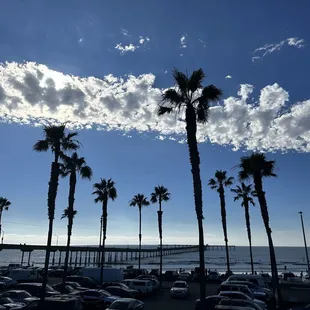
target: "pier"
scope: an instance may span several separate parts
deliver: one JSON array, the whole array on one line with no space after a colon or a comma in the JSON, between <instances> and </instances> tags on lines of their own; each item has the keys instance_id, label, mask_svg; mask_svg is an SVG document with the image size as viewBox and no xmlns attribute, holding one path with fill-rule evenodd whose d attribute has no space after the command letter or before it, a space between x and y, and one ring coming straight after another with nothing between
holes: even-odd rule
<instances>
[{"instance_id":1,"label":"pier","mask_svg":"<svg viewBox=\"0 0 310 310\"><path fill-rule=\"evenodd\" d=\"M70 246L69 259L69 265L74 267L81 266L97 266L99 261L99 255L100 251L98 246ZM140 249L127 247L113 247L105 246L104 259L105 264L118 265L131 263L138 259ZM33 251L46 251L46 245L7 244L0 244L0 254L2 250L21 250L21 260L20 264L22 265L25 263L30 266L31 260L31 255ZM199 249L197 245L163 245L163 256L182 254L192 252L198 252ZM60 265L64 262L66 246L57 245L55 246L51 246L50 265ZM155 258L160 256L160 250L157 246L152 248L141 248L141 259L150 258ZM220 251L225 250L225 246L221 245L205 245L205 251ZM235 250L235 246L229 246L229 250Z\"/></svg>"}]
</instances>

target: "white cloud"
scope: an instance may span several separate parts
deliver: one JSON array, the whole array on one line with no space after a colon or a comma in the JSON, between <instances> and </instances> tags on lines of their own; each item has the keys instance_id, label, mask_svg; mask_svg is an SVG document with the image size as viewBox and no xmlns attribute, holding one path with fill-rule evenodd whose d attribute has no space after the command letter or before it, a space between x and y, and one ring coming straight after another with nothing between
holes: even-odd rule
<instances>
[{"instance_id":1,"label":"white cloud","mask_svg":"<svg viewBox=\"0 0 310 310\"><path fill-rule=\"evenodd\" d=\"M187 34L185 34L181 36L180 41L181 48L187 48Z\"/></svg>"},{"instance_id":2,"label":"white cloud","mask_svg":"<svg viewBox=\"0 0 310 310\"><path fill-rule=\"evenodd\" d=\"M121 54L124 54L128 52L134 52L138 47L139 49L139 46L129 43L131 44L127 45L124 46L120 43L115 46L115 49L119 50Z\"/></svg>"},{"instance_id":3,"label":"white cloud","mask_svg":"<svg viewBox=\"0 0 310 310\"><path fill-rule=\"evenodd\" d=\"M123 28L121 28L121 32L124 36L128 36L129 33L128 30L127 30Z\"/></svg>"},{"instance_id":4,"label":"white cloud","mask_svg":"<svg viewBox=\"0 0 310 310\"><path fill-rule=\"evenodd\" d=\"M147 37L140 36L139 38L139 42L141 45L150 41L150 39L151 38Z\"/></svg>"},{"instance_id":5,"label":"white cloud","mask_svg":"<svg viewBox=\"0 0 310 310\"><path fill-rule=\"evenodd\" d=\"M202 42L202 44L206 49L206 44L203 40L199 39L198 40L201 44Z\"/></svg>"},{"instance_id":6,"label":"white cloud","mask_svg":"<svg viewBox=\"0 0 310 310\"><path fill-rule=\"evenodd\" d=\"M255 54L256 55L251 58L253 62L258 59L265 57L267 55L279 50L286 45L289 46L300 48L304 47L304 39L300 39L296 37L291 37L293 38L288 38L279 42L280 43L267 44L254 50L253 54Z\"/></svg>"},{"instance_id":7,"label":"white cloud","mask_svg":"<svg viewBox=\"0 0 310 310\"><path fill-rule=\"evenodd\" d=\"M83 78L67 75L51 70L47 66L29 62L24 64L12 63L0 64L0 120L4 122L26 124L34 126L66 122L70 128L80 129L87 128L95 128L108 131L117 130L123 133L140 132L152 132L159 136L185 143L185 133L184 116L177 117L173 114L160 117L156 116L157 106L161 99L162 89L154 87L155 76L151 73L138 76L129 75L125 78L117 77L110 74L101 79L93 77ZM197 138L199 142L209 141L222 145L230 145L233 149L244 148L250 150L286 151L293 150L304 152L310 152L310 99L288 105L289 93L276 83L266 86L260 90L260 95L255 103L252 99L253 85L241 84L237 95L226 98L221 103L210 108L210 119L206 125L198 125Z\"/></svg>"},{"instance_id":8,"label":"white cloud","mask_svg":"<svg viewBox=\"0 0 310 310\"><path fill-rule=\"evenodd\" d=\"M232 79L232 76L230 75L228 75L224 78L227 79Z\"/></svg>"}]
</instances>

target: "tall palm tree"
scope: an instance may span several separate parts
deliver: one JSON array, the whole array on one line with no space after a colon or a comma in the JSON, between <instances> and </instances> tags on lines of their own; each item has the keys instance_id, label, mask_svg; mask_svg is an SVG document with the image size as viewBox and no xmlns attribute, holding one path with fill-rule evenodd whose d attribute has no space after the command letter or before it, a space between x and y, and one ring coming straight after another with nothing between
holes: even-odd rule
<instances>
[{"instance_id":1,"label":"tall palm tree","mask_svg":"<svg viewBox=\"0 0 310 310\"><path fill-rule=\"evenodd\" d=\"M224 237L226 253L227 269L228 275L231 272L230 267L229 253L228 244L227 223L226 214L225 190L225 187L228 187L232 185L234 181L234 177L227 177L227 171L217 170L215 173L214 178L209 179L208 185L219 193L221 211L221 215Z\"/></svg>"},{"instance_id":2,"label":"tall palm tree","mask_svg":"<svg viewBox=\"0 0 310 310\"><path fill-rule=\"evenodd\" d=\"M92 194L97 196L94 200L95 203L101 202L102 204L102 225L103 237L101 249L100 265L101 269L100 274L100 282L102 285L103 281L103 269L105 258L105 244L107 228L107 215L108 217L107 209L108 201L110 198L113 202L117 197L117 191L115 187L115 183L111 178L107 180L102 178L101 178L99 183L95 183L93 186L95 190Z\"/></svg>"},{"instance_id":3,"label":"tall palm tree","mask_svg":"<svg viewBox=\"0 0 310 310\"><path fill-rule=\"evenodd\" d=\"M235 189L230 190L237 195L234 197L234 201L238 200L242 200L241 206L244 207L245 213L245 218L248 237L249 243L250 257L251 267L251 271L253 275L254 273L254 267L252 251L251 230L250 223L250 219L249 206L251 203L254 207L255 205L253 197L257 195L253 189L251 184L247 185L246 186L244 182L241 182L241 186L237 185Z\"/></svg>"},{"instance_id":4,"label":"tall palm tree","mask_svg":"<svg viewBox=\"0 0 310 310\"><path fill-rule=\"evenodd\" d=\"M48 211L49 225L47 243L43 278L42 283L42 289L41 300L44 301L48 274L48 270L50 255L50 249L52 240L53 230L53 225L55 210L55 204L57 193L58 187L58 183L60 171L59 166L59 160L61 156L63 156L66 151L70 151L75 150L79 148L79 142L73 138L77 137L77 132L69 133L67 135L65 125L55 126L51 125L44 127L44 139L40 140L33 146L33 150L39 152L45 152L51 150L54 155L54 159L51 165L51 169L50 178L48 189L48 201L47 199Z\"/></svg>"},{"instance_id":5,"label":"tall palm tree","mask_svg":"<svg viewBox=\"0 0 310 310\"><path fill-rule=\"evenodd\" d=\"M150 203L147 199L143 194L138 194L133 197L133 198L129 203L129 205L134 207L137 206L139 210L139 249L138 266L139 270L141 266L141 243L142 239L141 226L141 211L143 206L148 206Z\"/></svg>"},{"instance_id":6,"label":"tall palm tree","mask_svg":"<svg viewBox=\"0 0 310 310\"><path fill-rule=\"evenodd\" d=\"M162 206L162 201L166 202L171 199L170 198L171 194L167 191L169 190L163 186L157 186L154 188L154 192L151 193L151 197L150 202L153 203L159 203L159 210L157 211L158 217L158 224L160 243L160 273L159 271L160 277L160 287L162 287L162 269L163 265L162 256L162 213L163 215Z\"/></svg>"},{"instance_id":7,"label":"tall palm tree","mask_svg":"<svg viewBox=\"0 0 310 310\"><path fill-rule=\"evenodd\" d=\"M63 283L65 283L66 278L67 274L69 257L70 244L72 232L73 220L75 214L76 216L76 212L74 209L75 193L77 178L78 173L82 179L91 179L92 175L92 169L88 166L86 164L84 157L78 157L78 155L75 151L71 156L72 157L64 156L62 157L63 162L60 166L61 176L63 177L70 176L69 180L69 184L68 207L64 211L62 218L68 218L67 245L66 250L64 271L63 278Z\"/></svg>"},{"instance_id":8,"label":"tall palm tree","mask_svg":"<svg viewBox=\"0 0 310 310\"><path fill-rule=\"evenodd\" d=\"M8 199L4 197L0 197L0 236L2 233L2 213L5 209L6 211L8 210L10 205L11 205L11 203Z\"/></svg>"},{"instance_id":9,"label":"tall palm tree","mask_svg":"<svg viewBox=\"0 0 310 310\"><path fill-rule=\"evenodd\" d=\"M267 203L263 186L263 178L268 177L276 177L275 168L275 161L271 161L267 160L265 155L260 153L253 153L251 156L242 157L239 166L240 170L239 175L240 180L245 180L250 178L253 180L254 184L255 191L259 202L261 213L265 228L268 240L269 245L271 268L272 273L273 289L277 292L278 296L278 300L280 305L282 304L282 299L281 292L279 288L278 272L277 267L275 254L272 237L272 231L270 227L269 219L269 215Z\"/></svg>"},{"instance_id":10,"label":"tall palm tree","mask_svg":"<svg viewBox=\"0 0 310 310\"><path fill-rule=\"evenodd\" d=\"M198 222L199 240L200 281L200 299L204 301L206 296L205 273L205 262L204 255L205 251L203 225L203 214L202 187L200 173L200 157L198 149L198 145L196 136L197 130L197 122L203 124L207 122L209 114L209 104L220 99L222 93L221 90L212 85L204 87L202 85L205 75L202 69L196 70L189 76L175 69L173 72L173 76L176 83L176 87L166 90L163 94L163 101L159 106L158 115L162 115L168 113L175 112L183 115L185 108L185 116L187 139L193 182L195 208Z\"/></svg>"}]
</instances>

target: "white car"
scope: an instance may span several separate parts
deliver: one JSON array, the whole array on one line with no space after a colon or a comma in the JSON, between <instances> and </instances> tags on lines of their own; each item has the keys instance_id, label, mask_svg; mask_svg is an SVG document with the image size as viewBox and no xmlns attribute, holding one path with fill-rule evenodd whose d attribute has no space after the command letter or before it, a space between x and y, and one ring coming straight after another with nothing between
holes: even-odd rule
<instances>
[{"instance_id":1,"label":"white car","mask_svg":"<svg viewBox=\"0 0 310 310\"><path fill-rule=\"evenodd\" d=\"M34 299L27 291L23 290L10 290L0 294L0 298L4 297L12 299L15 302L20 302L28 304L28 303Z\"/></svg>"},{"instance_id":2,"label":"white car","mask_svg":"<svg viewBox=\"0 0 310 310\"><path fill-rule=\"evenodd\" d=\"M241 292L237 291L222 291L218 294L221 296L224 296L232 299L245 300L251 301L254 302L262 308L263 310L268 308L267 307L266 304L262 301L261 300L253 299L249 296Z\"/></svg>"},{"instance_id":3,"label":"white car","mask_svg":"<svg viewBox=\"0 0 310 310\"><path fill-rule=\"evenodd\" d=\"M186 281L175 281L172 286L170 290L170 296L173 298L188 298L189 294L189 287Z\"/></svg>"},{"instance_id":4,"label":"white car","mask_svg":"<svg viewBox=\"0 0 310 310\"><path fill-rule=\"evenodd\" d=\"M245 308L250 308L256 310L262 310L262 307L261 307L257 304L254 302L249 300L229 299L224 299L220 301L217 307L217 309L221 309L223 310L228 309L232 309L232 307L236 307L244 309Z\"/></svg>"},{"instance_id":5,"label":"white car","mask_svg":"<svg viewBox=\"0 0 310 310\"><path fill-rule=\"evenodd\" d=\"M17 281L12 279L8 277L2 276L0 276L0 286L1 284L7 288L15 286L17 283Z\"/></svg>"}]
</instances>

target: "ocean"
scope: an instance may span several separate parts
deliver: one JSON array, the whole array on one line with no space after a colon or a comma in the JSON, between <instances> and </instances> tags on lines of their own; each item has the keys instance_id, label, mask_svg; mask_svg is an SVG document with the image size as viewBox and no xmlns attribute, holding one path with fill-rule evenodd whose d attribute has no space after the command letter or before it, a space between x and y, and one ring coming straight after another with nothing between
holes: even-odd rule
<instances>
[{"instance_id":1,"label":"ocean","mask_svg":"<svg viewBox=\"0 0 310 310\"><path fill-rule=\"evenodd\" d=\"M303 247L275 247L277 261L279 273L285 270L298 274L302 271L305 272L307 268L305 250ZM163 256L163 270L169 270L181 269L191 270L200 265L199 262L198 252L191 252L191 253ZM231 268L233 272L250 272L250 267L249 248L244 246L236 246L235 250L229 251ZM209 250L205 252L205 256L206 268L220 272L226 271L226 264L225 251L223 247L223 250ZM253 257L255 264L255 270L258 272L270 272L270 264L268 247L257 247L253 246ZM2 250L0 253L0 265L6 266L10 263L20 263L22 255L20 250ZM45 251L32 251L30 263L36 266L43 266L45 255ZM158 268L159 258L145 258L141 260L142 267L148 269ZM122 266L130 265L137 266L137 260L123 262ZM28 253L24 254L24 265L26 265L28 260ZM55 253L55 265L59 260L59 252ZM150 245L144 245L143 248L155 248L158 246ZM121 246L116 244L115 247L128 247L128 245ZM82 266L86 258L82 256ZM62 253L62 264L64 260L64 253ZM119 267L122 265L118 264L113 266ZM72 261L75 262L75 253ZM138 248L131 245L130 248ZM51 252L51 263L53 255ZM91 255L91 262L93 262L93 258Z\"/></svg>"}]
</instances>

